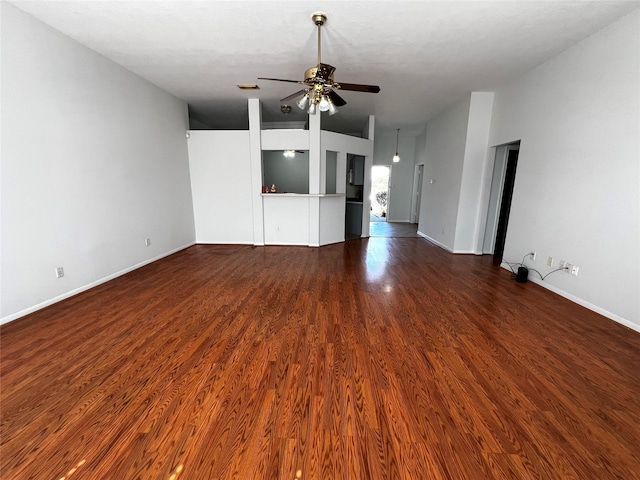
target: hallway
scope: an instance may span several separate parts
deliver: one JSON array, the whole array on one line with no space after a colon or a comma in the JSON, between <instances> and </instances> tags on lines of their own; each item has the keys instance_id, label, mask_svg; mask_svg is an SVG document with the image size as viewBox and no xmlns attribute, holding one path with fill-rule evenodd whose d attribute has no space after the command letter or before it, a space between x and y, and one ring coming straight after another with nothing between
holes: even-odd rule
<instances>
[{"instance_id":1,"label":"hallway","mask_svg":"<svg viewBox=\"0 0 640 480\"><path fill-rule=\"evenodd\" d=\"M397 238L402 237L418 237L417 230L417 224L402 222L370 222L370 237L393 237Z\"/></svg>"}]
</instances>

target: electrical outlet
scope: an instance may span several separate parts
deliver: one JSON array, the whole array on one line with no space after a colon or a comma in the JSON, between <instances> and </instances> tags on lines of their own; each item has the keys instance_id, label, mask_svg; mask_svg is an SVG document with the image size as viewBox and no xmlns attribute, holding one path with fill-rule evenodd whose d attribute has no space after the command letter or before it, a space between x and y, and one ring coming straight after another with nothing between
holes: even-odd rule
<instances>
[{"instance_id":1,"label":"electrical outlet","mask_svg":"<svg viewBox=\"0 0 640 480\"><path fill-rule=\"evenodd\" d=\"M151 244L151 239L149 238L145 238L145 244L146 246L150 246Z\"/></svg>"},{"instance_id":2,"label":"electrical outlet","mask_svg":"<svg viewBox=\"0 0 640 480\"><path fill-rule=\"evenodd\" d=\"M552 267L554 263L553 264L554 260L553 257L549 256L547 260L547 266Z\"/></svg>"},{"instance_id":3,"label":"electrical outlet","mask_svg":"<svg viewBox=\"0 0 640 480\"><path fill-rule=\"evenodd\" d=\"M537 260L536 259L537 254L535 251L531 253L530 256L533 261Z\"/></svg>"},{"instance_id":4,"label":"electrical outlet","mask_svg":"<svg viewBox=\"0 0 640 480\"><path fill-rule=\"evenodd\" d=\"M60 278L64 277L64 271L63 267L56 267L55 271L56 277L56 278Z\"/></svg>"},{"instance_id":5,"label":"electrical outlet","mask_svg":"<svg viewBox=\"0 0 640 480\"><path fill-rule=\"evenodd\" d=\"M572 265L570 269L570 271L571 275L578 276L579 267L575 265Z\"/></svg>"},{"instance_id":6,"label":"electrical outlet","mask_svg":"<svg viewBox=\"0 0 640 480\"><path fill-rule=\"evenodd\" d=\"M565 262L565 266L564 266L566 274L567 273L571 273L571 268L572 270L573 265L567 262Z\"/></svg>"}]
</instances>

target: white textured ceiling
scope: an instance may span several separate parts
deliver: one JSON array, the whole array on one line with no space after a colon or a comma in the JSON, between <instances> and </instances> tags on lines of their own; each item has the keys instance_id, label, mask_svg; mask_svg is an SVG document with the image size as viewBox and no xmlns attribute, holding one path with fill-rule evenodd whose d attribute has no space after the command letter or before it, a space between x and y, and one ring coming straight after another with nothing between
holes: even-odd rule
<instances>
[{"instance_id":1,"label":"white textured ceiling","mask_svg":"<svg viewBox=\"0 0 640 480\"><path fill-rule=\"evenodd\" d=\"M323 126L338 131L359 131L367 116L374 113L378 129L419 132L426 121L471 91L491 91L509 82L640 6L637 1L268 1L117 1L14 1L10 3L189 103L191 115L215 128L247 128L247 97L261 98L264 121L292 121L306 118L295 106L288 117L280 113L280 99L300 89L300 85L256 80L258 76L302 80L305 69L316 64L316 30L310 14L321 9L329 18L322 31L322 61L336 66L335 81L380 85L381 93L340 92L348 104L332 117L323 114ZM261 90L248 92L237 89L239 83L258 83Z\"/></svg>"}]
</instances>

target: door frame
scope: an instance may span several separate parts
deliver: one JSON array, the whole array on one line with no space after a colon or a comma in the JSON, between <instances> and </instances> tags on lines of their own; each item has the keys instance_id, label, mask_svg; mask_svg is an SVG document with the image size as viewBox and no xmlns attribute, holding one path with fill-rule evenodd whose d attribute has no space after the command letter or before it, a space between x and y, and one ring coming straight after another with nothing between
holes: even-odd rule
<instances>
[{"instance_id":1,"label":"door frame","mask_svg":"<svg viewBox=\"0 0 640 480\"><path fill-rule=\"evenodd\" d=\"M500 209L494 242L493 263L499 265L502 263L504 249L506 242L511 205L515 182L519 152L519 148L507 148L507 158L501 199L500 204Z\"/></svg>"},{"instance_id":2,"label":"door frame","mask_svg":"<svg viewBox=\"0 0 640 480\"><path fill-rule=\"evenodd\" d=\"M370 188L368 193L373 196L373 180L374 182L373 173L373 169L377 167L386 167L389 171L387 182L387 197L386 212L385 221L390 223L390 210L392 191L392 180L391 182L392 174L392 165L388 164L375 164L377 165L372 165L371 174L369 181ZM369 210L368 214L370 215L370 210ZM371 209L371 201L370 203L370 207Z\"/></svg>"},{"instance_id":3,"label":"door frame","mask_svg":"<svg viewBox=\"0 0 640 480\"><path fill-rule=\"evenodd\" d=\"M492 173L488 178L490 191L486 209L486 218L484 231L482 233L482 254L494 254L497 231L500 216L501 204L504 191L508 155L510 151L515 150L520 151L520 141L499 145L494 147L495 153L493 164L491 168Z\"/></svg>"},{"instance_id":4,"label":"door frame","mask_svg":"<svg viewBox=\"0 0 640 480\"><path fill-rule=\"evenodd\" d=\"M412 196L411 213L411 218L410 216L411 223L418 224L419 222L420 205L421 201L422 188L424 172L424 164L422 163L416 165L414 171L414 176Z\"/></svg>"}]
</instances>

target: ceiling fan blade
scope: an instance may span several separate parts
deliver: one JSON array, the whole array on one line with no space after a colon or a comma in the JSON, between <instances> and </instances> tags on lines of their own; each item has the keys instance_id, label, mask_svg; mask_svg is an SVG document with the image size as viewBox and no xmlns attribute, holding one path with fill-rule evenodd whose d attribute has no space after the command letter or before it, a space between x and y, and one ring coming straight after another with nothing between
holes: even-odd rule
<instances>
[{"instance_id":1,"label":"ceiling fan blade","mask_svg":"<svg viewBox=\"0 0 640 480\"><path fill-rule=\"evenodd\" d=\"M280 100L280 102L284 102L289 100L300 96L306 93L308 89L304 89L295 93Z\"/></svg>"},{"instance_id":2,"label":"ceiling fan blade","mask_svg":"<svg viewBox=\"0 0 640 480\"><path fill-rule=\"evenodd\" d=\"M330 90L328 93L329 98L330 98L332 103L337 107L345 106L347 102L334 91Z\"/></svg>"},{"instance_id":3,"label":"ceiling fan blade","mask_svg":"<svg viewBox=\"0 0 640 480\"><path fill-rule=\"evenodd\" d=\"M347 83L340 83L335 83L334 87L343 90L363 92L373 93L377 93L381 90L379 86L367 85Z\"/></svg>"},{"instance_id":4,"label":"ceiling fan blade","mask_svg":"<svg viewBox=\"0 0 640 480\"><path fill-rule=\"evenodd\" d=\"M320 63L318 66L316 74L316 78L320 78L326 81L328 81L331 77L336 69L336 68L328 64Z\"/></svg>"},{"instance_id":5,"label":"ceiling fan blade","mask_svg":"<svg viewBox=\"0 0 640 480\"><path fill-rule=\"evenodd\" d=\"M294 80L282 79L270 78L258 77L259 80L279 81L283 82L296 83L304 84L305 83L300 81Z\"/></svg>"}]
</instances>

